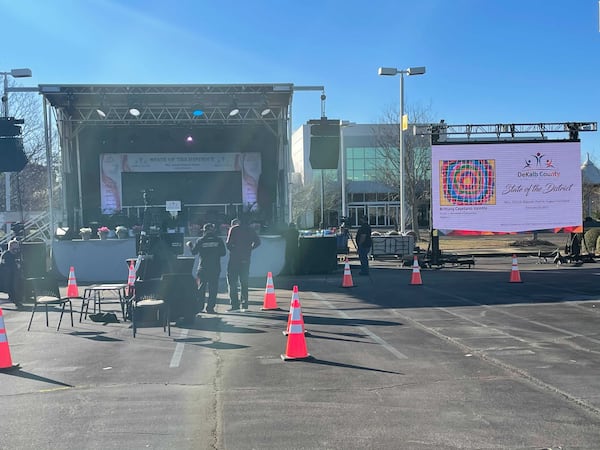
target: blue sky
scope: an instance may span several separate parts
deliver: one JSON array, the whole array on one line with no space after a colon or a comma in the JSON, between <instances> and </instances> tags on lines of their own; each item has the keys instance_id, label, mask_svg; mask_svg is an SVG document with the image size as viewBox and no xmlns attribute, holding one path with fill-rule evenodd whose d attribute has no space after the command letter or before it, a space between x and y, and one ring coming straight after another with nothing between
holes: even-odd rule
<instances>
[{"instance_id":1,"label":"blue sky","mask_svg":"<svg viewBox=\"0 0 600 450\"><path fill-rule=\"evenodd\" d=\"M368 2L353 0L253 0L249 1L163 0L1 0L3 44L0 51L0 72L28 66L33 72L33 79L22 80L21 85L110 83L163 84L293 83L298 86L325 86L327 117L362 123L381 123L389 109L399 109L399 77L379 77L376 70L381 66L398 67L427 66L426 75L404 78L406 108L429 108L432 120L445 119L448 124L536 123L541 122L600 121L600 42L598 0L375 0ZM320 92L295 92L293 102L293 129L321 114ZM596 132L581 133L583 161L589 152L593 161L600 166L600 135Z\"/></svg>"}]
</instances>

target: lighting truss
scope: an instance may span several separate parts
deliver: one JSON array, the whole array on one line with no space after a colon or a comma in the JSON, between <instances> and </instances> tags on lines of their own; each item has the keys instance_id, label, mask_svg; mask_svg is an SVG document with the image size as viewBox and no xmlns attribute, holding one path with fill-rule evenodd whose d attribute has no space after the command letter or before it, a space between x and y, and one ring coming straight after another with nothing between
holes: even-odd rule
<instances>
[{"instance_id":1,"label":"lighting truss","mask_svg":"<svg viewBox=\"0 0 600 450\"><path fill-rule=\"evenodd\" d=\"M263 124L279 120L287 120L293 88L292 84L258 84L256 85L40 85L40 91L58 111L61 118L79 125L132 126L181 125L188 126L242 124ZM241 112L233 118L229 116L231 101L235 96ZM133 104L140 110L140 116L134 117L128 113ZM265 107L265 98L271 110L269 114L261 115ZM193 113L199 108L204 112L200 116ZM98 113L100 108L104 115Z\"/></svg>"},{"instance_id":2,"label":"lighting truss","mask_svg":"<svg viewBox=\"0 0 600 450\"><path fill-rule=\"evenodd\" d=\"M416 135L421 135L425 136L430 135L438 137L440 143L444 143L443 138L446 137L451 142L475 140L480 140L487 135L490 139L503 140L510 140L518 135L530 135L528 136L520 136L521 138L542 139L546 139L546 134L551 133L569 133L569 140L577 139L578 132L597 131L597 122L556 122L554 123L526 123L520 124L514 123L502 124L478 124L452 125L444 123L420 124L413 125L413 133Z\"/></svg>"}]
</instances>

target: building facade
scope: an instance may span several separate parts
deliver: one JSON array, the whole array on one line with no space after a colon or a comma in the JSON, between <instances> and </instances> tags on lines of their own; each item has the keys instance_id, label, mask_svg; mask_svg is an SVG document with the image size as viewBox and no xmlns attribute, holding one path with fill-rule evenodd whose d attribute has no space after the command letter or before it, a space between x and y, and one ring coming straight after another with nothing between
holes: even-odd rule
<instances>
[{"instance_id":1,"label":"building facade","mask_svg":"<svg viewBox=\"0 0 600 450\"><path fill-rule=\"evenodd\" d=\"M397 125L381 124L349 124L341 127L340 152L338 168L331 170L313 170L310 163L310 125L304 124L292 134L292 162L294 175L291 179L295 185L302 185L304 190L313 185L312 208L293 208L295 212L304 211L294 217L300 227L310 228L319 226L322 220L327 227L335 226L345 217L346 223L353 227L358 226L361 217L365 215L369 217L370 224L376 228L397 228L400 210L399 181L387 179L388 183L382 176L382 168L386 163L386 158L393 157L397 154L397 147L388 149L390 142L397 142L398 137ZM418 204L419 215L428 218L428 206L422 211ZM317 197L322 197L320 206ZM428 145L424 151L431 151Z\"/></svg>"}]
</instances>

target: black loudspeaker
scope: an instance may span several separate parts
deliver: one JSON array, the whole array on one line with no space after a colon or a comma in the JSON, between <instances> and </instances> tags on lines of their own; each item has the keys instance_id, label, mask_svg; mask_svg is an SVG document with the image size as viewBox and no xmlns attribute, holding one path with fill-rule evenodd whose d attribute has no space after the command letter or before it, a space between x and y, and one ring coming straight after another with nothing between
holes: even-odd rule
<instances>
[{"instance_id":1,"label":"black loudspeaker","mask_svg":"<svg viewBox=\"0 0 600 450\"><path fill-rule=\"evenodd\" d=\"M301 237L299 240L299 248L298 271L301 274L322 274L329 273L337 269L337 240L335 236L329 236L327 237Z\"/></svg>"},{"instance_id":2,"label":"black loudspeaker","mask_svg":"<svg viewBox=\"0 0 600 450\"><path fill-rule=\"evenodd\" d=\"M337 169L340 149L340 120L329 120L324 117L318 120L312 120L308 122L310 127L310 151L309 160L313 169Z\"/></svg>"},{"instance_id":3,"label":"black loudspeaker","mask_svg":"<svg viewBox=\"0 0 600 450\"><path fill-rule=\"evenodd\" d=\"M310 148L310 154L309 159L312 169L337 169L338 166L339 154L340 139L335 137L311 137Z\"/></svg>"},{"instance_id":4,"label":"black loudspeaker","mask_svg":"<svg viewBox=\"0 0 600 450\"><path fill-rule=\"evenodd\" d=\"M180 255L184 253L184 233L163 233L161 237L167 245L170 251L175 255Z\"/></svg>"},{"instance_id":5,"label":"black loudspeaker","mask_svg":"<svg viewBox=\"0 0 600 450\"><path fill-rule=\"evenodd\" d=\"M24 169L28 162L27 157L24 152L22 138L20 137L0 137L0 153L2 157L0 161L0 172L19 172Z\"/></svg>"},{"instance_id":6,"label":"black loudspeaker","mask_svg":"<svg viewBox=\"0 0 600 450\"><path fill-rule=\"evenodd\" d=\"M22 271L25 278L38 278L46 276L47 270L47 248L45 242L21 242L20 246L22 266Z\"/></svg>"},{"instance_id":7,"label":"black loudspeaker","mask_svg":"<svg viewBox=\"0 0 600 450\"><path fill-rule=\"evenodd\" d=\"M161 295L169 304L171 318L174 320L180 317L184 317L192 321L198 309L198 307L202 309L203 305L197 305L197 286L194 278L191 274L191 268L189 273L185 274L177 273L165 273L162 275L161 288Z\"/></svg>"}]
</instances>

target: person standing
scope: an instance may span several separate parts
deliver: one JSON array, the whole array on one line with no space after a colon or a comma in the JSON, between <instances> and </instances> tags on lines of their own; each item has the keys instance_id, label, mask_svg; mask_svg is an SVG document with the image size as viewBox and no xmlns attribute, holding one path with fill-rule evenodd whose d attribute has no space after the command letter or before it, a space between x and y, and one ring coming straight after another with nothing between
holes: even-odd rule
<instances>
[{"instance_id":1,"label":"person standing","mask_svg":"<svg viewBox=\"0 0 600 450\"><path fill-rule=\"evenodd\" d=\"M23 276L21 270L21 263L20 244L18 240L12 239L8 244L7 250L3 252L0 258L0 262L3 279L4 290L8 293L8 300L14 303L20 309L23 305Z\"/></svg>"},{"instance_id":2,"label":"person standing","mask_svg":"<svg viewBox=\"0 0 600 450\"><path fill-rule=\"evenodd\" d=\"M226 246L230 253L227 269L227 278L230 300L230 311L235 311L240 309L240 301L242 309L248 309L248 288L251 254L261 243L260 239L256 231L248 225L247 218L242 216L240 219L233 219L228 234L226 242ZM238 297L238 281L240 285L240 291Z\"/></svg>"},{"instance_id":3,"label":"person standing","mask_svg":"<svg viewBox=\"0 0 600 450\"><path fill-rule=\"evenodd\" d=\"M285 260L284 267L281 274L288 275L297 275L297 265L299 254L299 232L294 222L290 222L288 229L284 232L285 246Z\"/></svg>"},{"instance_id":4,"label":"person standing","mask_svg":"<svg viewBox=\"0 0 600 450\"><path fill-rule=\"evenodd\" d=\"M197 276L199 280L198 291L199 308L204 308L205 313L215 313L215 309L218 292L219 278L221 270L221 257L225 256L226 250L223 240L217 236L215 225L211 223L208 223L203 226L203 236L198 239L194 245L190 240L186 245L190 246L192 255L199 254L199 262ZM206 299L206 293L208 290L208 299Z\"/></svg>"},{"instance_id":5,"label":"person standing","mask_svg":"<svg viewBox=\"0 0 600 450\"><path fill-rule=\"evenodd\" d=\"M371 232L371 228L369 224L368 216L363 216L361 220L361 224L356 234L356 242L359 259L361 265L361 269L358 275L369 275L369 268L368 255L371 249L372 243Z\"/></svg>"}]
</instances>

